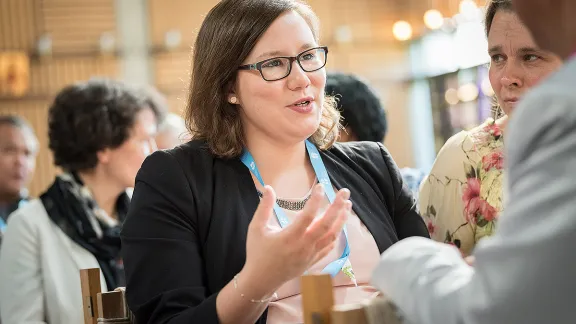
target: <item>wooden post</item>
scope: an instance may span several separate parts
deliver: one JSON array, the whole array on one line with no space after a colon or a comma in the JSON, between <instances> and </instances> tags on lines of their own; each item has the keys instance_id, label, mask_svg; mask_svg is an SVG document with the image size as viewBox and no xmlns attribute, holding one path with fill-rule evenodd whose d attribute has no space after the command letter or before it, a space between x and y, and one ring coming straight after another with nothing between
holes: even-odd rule
<instances>
[{"instance_id":1,"label":"wooden post","mask_svg":"<svg viewBox=\"0 0 576 324\"><path fill-rule=\"evenodd\" d=\"M334 305L333 289L331 276L327 274L320 274L316 275L306 275L301 277L301 291L303 307L304 324L331 324L331 310Z\"/></svg>"},{"instance_id":2,"label":"wooden post","mask_svg":"<svg viewBox=\"0 0 576 324\"><path fill-rule=\"evenodd\" d=\"M82 294L83 309L84 317L84 324L97 324L98 311L97 294L101 292L100 272L100 268L93 268L91 269L81 269L80 274Z\"/></svg>"}]
</instances>

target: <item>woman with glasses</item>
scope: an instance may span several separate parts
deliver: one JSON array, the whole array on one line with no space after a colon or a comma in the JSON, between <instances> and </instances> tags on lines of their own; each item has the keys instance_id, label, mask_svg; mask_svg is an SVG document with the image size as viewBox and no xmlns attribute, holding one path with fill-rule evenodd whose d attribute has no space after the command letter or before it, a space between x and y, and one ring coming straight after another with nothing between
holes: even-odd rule
<instances>
[{"instance_id":1,"label":"woman with glasses","mask_svg":"<svg viewBox=\"0 0 576 324\"><path fill-rule=\"evenodd\" d=\"M200 30L194 47L192 79L186 118L193 140L172 150L155 153L147 159L139 173L129 214L122 232L123 255L127 278L127 300L139 323L303 323L299 277L305 273L326 273L332 275L336 304L355 303L374 296L376 291L367 284L381 253L400 239L410 236L428 236L425 224L417 213L411 194L403 186L400 174L389 153L381 144L371 142L336 144L340 117L333 99L323 95L326 79L325 67L329 50L319 44L317 18L303 2L291 0L223 0L209 12Z\"/></svg>"}]
</instances>

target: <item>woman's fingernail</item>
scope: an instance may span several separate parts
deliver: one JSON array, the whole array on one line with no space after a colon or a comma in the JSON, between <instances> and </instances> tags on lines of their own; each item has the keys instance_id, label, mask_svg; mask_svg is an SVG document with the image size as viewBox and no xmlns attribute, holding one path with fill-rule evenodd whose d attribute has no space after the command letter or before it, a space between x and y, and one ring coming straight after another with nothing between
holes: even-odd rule
<instances>
[{"instance_id":1,"label":"woman's fingernail","mask_svg":"<svg viewBox=\"0 0 576 324\"><path fill-rule=\"evenodd\" d=\"M341 194L343 199L345 199L343 200L349 199L350 195L350 190L349 190L345 188L346 189L341 189L342 194Z\"/></svg>"},{"instance_id":2,"label":"woman's fingernail","mask_svg":"<svg viewBox=\"0 0 576 324\"><path fill-rule=\"evenodd\" d=\"M269 190L271 187L268 185L266 185L265 184L264 189L262 193L262 198L267 197Z\"/></svg>"}]
</instances>

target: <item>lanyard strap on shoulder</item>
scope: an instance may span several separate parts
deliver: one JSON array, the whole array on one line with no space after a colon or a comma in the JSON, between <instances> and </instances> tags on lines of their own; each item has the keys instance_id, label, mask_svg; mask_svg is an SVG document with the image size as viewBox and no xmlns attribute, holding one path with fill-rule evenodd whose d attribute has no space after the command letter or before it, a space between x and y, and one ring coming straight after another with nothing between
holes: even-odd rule
<instances>
[{"instance_id":1,"label":"lanyard strap on shoulder","mask_svg":"<svg viewBox=\"0 0 576 324\"><path fill-rule=\"evenodd\" d=\"M0 233L5 231L6 227L6 223L3 218L0 217Z\"/></svg>"}]
</instances>

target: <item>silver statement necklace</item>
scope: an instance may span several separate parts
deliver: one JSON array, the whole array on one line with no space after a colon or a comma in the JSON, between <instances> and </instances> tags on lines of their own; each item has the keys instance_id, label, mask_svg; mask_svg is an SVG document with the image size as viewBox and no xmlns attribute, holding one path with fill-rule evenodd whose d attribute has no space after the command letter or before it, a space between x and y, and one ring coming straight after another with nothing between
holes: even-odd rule
<instances>
[{"instance_id":1,"label":"silver statement necklace","mask_svg":"<svg viewBox=\"0 0 576 324\"><path fill-rule=\"evenodd\" d=\"M280 208L293 211L299 211L303 209L306 203L310 198L311 197L312 189L317 182L315 179L314 184L310 190L307 194L305 198L297 200L290 200L279 198L276 199L276 202ZM258 190L257 191L258 195L261 199L263 195L263 193Z\"/></svg>"}]
</instances>

